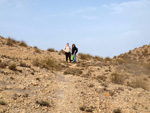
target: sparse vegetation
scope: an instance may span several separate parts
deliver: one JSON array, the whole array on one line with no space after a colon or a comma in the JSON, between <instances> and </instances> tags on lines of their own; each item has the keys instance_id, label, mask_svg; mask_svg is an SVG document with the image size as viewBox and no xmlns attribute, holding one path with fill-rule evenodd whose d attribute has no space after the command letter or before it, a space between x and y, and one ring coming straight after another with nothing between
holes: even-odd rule
<instances>
[{"instance_id":1,"label":"sparse vegetation","mask_svg":"<svg viewBox=\"0 0 150 113\"><path fill-rule=\"evenodd\" d=\"M56 52L56 50L52 48L48 48L50 49L47 49L47 51L52 52Z\"/></svg>"},{"instance_id":2,"label":"sparse vegetation","mask_svg":"<svg viewBox=\"0 0 150 113\"><path fill-rule=\"evenodd\" d=\"M27 45L25 41L21 41L19 45L25 47L27 47Z\"/></svg>"},{"instance_id":3,"label":"sparse vegetation","mask_svg":"<svg viewBox=\"0 0 150 113\"><path fill-rule=\"evenodd\" d=\"M10 65L9 68L10 70L17 71L17 68L15 67L17 67L15 63L14 63Z\"/></svg>"},{"instance_id":4,"label":"sparse vegetation","mask_svg":"<svg viewBox=\"0 0 150 113\"><path fill-rule=\"evenodd\" d=\"M104 58L105 61L108 62L106 61L110 61L113 60L109 57Z\"/></svg>"},{"instance_id":5,"label":"sparse vegetation","mask_svg":"<svg viewBox=\"0 0 150 113\"><path fill-rule=\"evenodd\" d=\"M10 46L14 46L14 44L18 43L16 42L19 42L14 39L9 37L6 44Z\"/></svg>"},{"instance_id":6,"label":"sparse vegetation","mask_svg":"<svg viewBox=\"0 0 150 113\"><path fill-rule=\"evenodd\" d=\"M107 77L102 75L103 76L97 76L95 79L99 81L106 81Z\"/></svg>"},{"instance_id":7,"label":"sparse vegetation","mask_svg":"<svg viewBox=\"0 0 150 113\"><path fill-rule=\"evenodd\" d=\"M0 63L0 68L6 68L7 67L7 63L3 62Z\"/></svg>"},{"instance_id":8,"label":"sparse vegetation","mask_svg":"<svg viewBox=\"0 0 150 113\"><path fill-rule=\"evenodd\" d=\"M78 54L80 58L80 59L84 60L88 60L93 58L94 57L89 54L78 53L80 54Z\"/></svg>"},{"instance_id":9,"label":"sparse vegetation","mask_svg":"<svg viewBox=\"0 0 150 113\"><path fill-rule=\"evenodd\" d=\"M65 53L63 49L59 51L59 55L64 54Z\"/></svg>"},{"instance_id":10,"label":"sparse vegetation","mask_svg":"<svg viewBox=\"0 0 150 113\"><path fill-rule=\"evenodd\" d=\"M65 71L64 72L65 76L67 74L77 75L81 75L82 74L82 70L80 69L75 68L72 68L68 69Z\"/></svg>"},{"instance_id":11,"label":"sparse vegetation","mask_svg":"<svg viewBox=\"0 0 150 113\"><path fill-rule=\"evenodd\" d=\"M144 81L143 77L135 77L137 78L130 83L128 85L134 88L142 88L146 90L149 90L149 86L147 82L145 81Z\"/></svg>"},{"instance_id":12,"label":"sparse vegetation","mask_svg":"<svg viewBox=\"0 0 150 113\"><path fill-rule=\"evenodd\" d=\"M121 109L119 107L118 109L114 109L113 112L114 113L121 113Z\"/></svg>"},{"instance_id":13,"label":"sparse vegetation","mask_svg":"<svg viewBox=\"0 0 150 113\"><path fill-rule=\"evenodd\" d=\"M35 102L41 106L45 106L50 107L50 104L48 102L41 100L43 101L38 102L40 101L37 101Z\"/></svg>"},{"instance_id":14,"label":"sparse vegetation","mask_svg":"<svg viewBox=\"0 0 150 113\"><path fill-rule=\"evenodd\" d=\"M103 61L104 59L103 58L99 56L96 56L93 58L99 61Z\"/></svg>"},{"instance_id":15,"label":"sparse vegetation","mask_svg":"<svg viewBox=\"0 0 150 113\"><path fill-rule=\"evenodd\" d=\"M34 49L36 53L41 53L41 51L38 47L34 46Z\"/></svg>"},{"instance_id":16,"label":"sparse vegetation","mask_svg":"<svg viewBox=\"0 0 150 113\"><path fill-rule=\"evenodd\" d=\"M2 101L0 101L0 105L7 105L6 102Z\"/></svg>"},{"instance_id":17,"label":"sparse vegetation","mask_svg":"<svg viewBox=\"0 0 150 113\"><path fill-rule=\"evenodd\" d=\"M59 71L62 69L62 66L55 61L54 59L50 58L46 58L42 60L39 60L38 58L34 60L33 61L33 65L36 66L43 68L56 70Z\"/></svg>"},{"instance_id":18,"label":"sparse vegetation","mask_svg":"<svg viewBox=\"0 0 150 113\"><path fill-rule=\"evenodd\" d=\"M111 76L111 82L117 84L122 84L123 85L125 80L124 76L117 73L112 73Z\"/></svg>"},{"instance_id":19,"label":"sparse vegetation","mask_svg":"<svg viewBox=\"0 0 150 113\"><path fill-rule=\"evenodd\" d=\"M20 66L23 67L28 67L26 63L22 62L20 62Z\"/></svg>"}]
</instances>

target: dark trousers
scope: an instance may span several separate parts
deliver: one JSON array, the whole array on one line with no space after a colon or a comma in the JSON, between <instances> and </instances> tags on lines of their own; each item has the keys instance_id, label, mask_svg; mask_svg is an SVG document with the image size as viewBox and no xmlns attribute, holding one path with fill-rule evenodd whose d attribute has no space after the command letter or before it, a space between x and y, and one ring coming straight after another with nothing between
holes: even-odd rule
<instances>
[{"instance_id":1,"label":"dark trousers","mask_svg":"<svg viewBox=\"0 0 150 113\"><path fill-rule=\"evenodd\" d=\"M66 62L68 62L68 57L70 62L71 62L71 53L69 52L68 54L67 52L65 53L66 57Z\"/></svg>"}]
</instances>

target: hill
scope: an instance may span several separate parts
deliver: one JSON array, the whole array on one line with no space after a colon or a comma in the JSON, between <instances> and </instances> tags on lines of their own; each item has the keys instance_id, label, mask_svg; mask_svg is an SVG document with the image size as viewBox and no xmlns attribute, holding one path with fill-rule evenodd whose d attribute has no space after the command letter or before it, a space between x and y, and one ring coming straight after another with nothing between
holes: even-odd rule
<instances>
[{"instance_id":1,"label":"hill","mask_svg":"<svg viewBox=\"0 0 150 113\"><path fill-rule=\"evenodd\" d=\"M94 113L149 113L150 111L150 73L150 45L146 45L142 47L132 50L127 53L122 54L113 58L112 59L108 57L104 58L97 56L92 56L88 54L78 54L77 58L79 62L75 63L65 63L65 57L62 51L58 52L53 49L49 49L46 51L38 49L38 47L31 47L27 45L24 41L17 41L13 39L9 38L0 37L0 112L3 113L71 113L85 113L89 112Z\"/></svg>"}]
</instances>

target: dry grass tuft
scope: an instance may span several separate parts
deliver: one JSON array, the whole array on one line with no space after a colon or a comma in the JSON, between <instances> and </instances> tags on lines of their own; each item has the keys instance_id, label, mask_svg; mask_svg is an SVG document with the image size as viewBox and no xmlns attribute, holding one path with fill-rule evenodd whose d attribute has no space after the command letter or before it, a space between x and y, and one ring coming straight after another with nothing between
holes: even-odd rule
<instances>
[{"instance_id":1,"label":"dry grass tuft","mask_svg":"<svg viewBox=\"0 0 150 113\"><path fill-rule=\"evenodd\" d=\"M19 45L25 47L27 47L27 45L25 41L21 41Z\"/></svg>"},{"instance_id":2,"label":"dry grass tuft","mask_svg":"<svg viewBox=\"0 0 150 113\"><path fill-rule=\"evenodd\" d=\"M2 101L0 101L0 105L4 105L3 106L7 105L6 102Z\"/></svg>"},{"instance_id":3,"label":"dry grass tuft","mask_svg":"<svg viewBox=\"0 0 150 113\"><path fill-rule=\"evenodd\" d=\"M17 67L15 63L14 63L10 65L9 68L10 70L17 71L17 68L15 67Z\"/></svg>"},{"instance_id":4,"label":"dry grass tuft","mask_svg":"<svg viewBox=\"0 0 150 113\"><path fill-rule=\"evenodd\" d=\"M65 54L64 50L63 49L59 51L59 55L64 54Z\"/></svg>"},{"instance_id":5,"label":"dry grass tuft","mask_svg":"<svg viewBox=\"0 0 150 113\"><path fill-rule=\"evenodd\" d=\"M41 51L38 47L34 46L34 49L36 53L41 53Z\"/></svg>"},{"instance_id":6,"label":"dry grass tuft","mask_svg":"<svg viewBox=\"0 0 150 113\"><path fill-rule=\"evenodd\" d=\"M117 84L122 84L123 86L125 79L125 77L124 76L117 73L112 73L111 76L111 82Z\"/></svg>"},{"instance_id":7,"label":"dry grass tuft","mask_svg":"<svg viewBox=\"0 0 150 113\"><path fill-rule=\"evenodd\" d=\"M113 60L109 57L104 58L104 59L107 63L107 61L111 61Z\"/></svg>"},{"instance_id":8,"label":"dry grass tuft","mask_svg":"<svg viewBox=\"0 0 150 113\"><path fill-rule=\"evenodd\" d=\"M0 63L0 68L6 68L8 66L7 63L3 62Z\"/></svg>"},{"instance_id":9,"label":"dry grass tuft","mask_svg":"<svg viewBox=\"0 0 150 113\"><path fill-rule=\"evenodd\" d=\"M53 48L49 48L48 50L47 48L47 51L51 52L55 52L57 51Z\"/></svg>"},{"instance_id":10,"label":"dry grass tuft","mask_svg":"<svg viewBox=\"0 0 150 113\"><path fill-rule=\"evenodd\" d=\"M65 76L67 74L77 75L81 75L83 73L81 69L74 68L70 68L68 69L64 72Z\"/></svg>"},{"instance_id":11,"label":"dry grass tuft","mask_svg":"<svg viewBox=\"0 0 150 113\"><path fill-rule=\"evenodd\" d=\"M9 46L15 46L13 45L19 42L14 39L9 37L7 40L7 43L5 43Z\"/></svg>"},{"instance_id":12,"label":"dry grass tuft","mask_svg":"<svg viewBox=\"0 0 150 113\"><path fill-rule=\"evenodd\" d=\"M94 59L98 61L103 61L104 59L103 58L99 56L95 56Z\"/></svg>"},{"instance_id":13,"label":"dry grass tuft","mask_svg":"<svg viewBox=\"0 0 150 113\"><path fill-rule=\"evenodd\" d=\"M114 113L121 113L121 109L119 107L118 109L114 109L113 112Z\"/></svg>"},{"instance_id":14,"label":"dry grass tuft","mask_svg":"<svg viewBox=\"0 0 150 113\"><path fill-rule=\"evenodd\" d=\"M136 79L129 84L127 84L131 87L136 88L141 88L145 90L149 90L149 84L142 78L144 77L136 77Z\"/></svg>"},{"instance_id":15,"label":"dry grass tuft","mask_svg":"<svg viewBox=\"0 0 150 113\"><path fill-rule=\"evenodd\" d=\"M62 66L55 61L55 59L50 58L46 58L42 60L37 59L33 60L33 65L36 66L43 68L54 70L60 71L61 69L62 71Z\"/></svg>"},{"instance_id":16,"label":"dry grass tuft","mask_svg":"<svg viewBox=\"0 0 150 113\"><path fill-rule=\"evenodd\" d=\"M88 60L93 58L94 57L89 54L78 53L80 54L78 54L80 58L80 59L84 60Z\"/></svg>"},{"instance_id":17,"label":"dry grass tuft","mask_svg":"<svg viewBox=\"0 0 150 113\"><path fill-rule=\"evenodd\" d=\"M35 102L41 106L51 107L49 106L51 105L47 102L42 100L43 101L38 102L40 101L37 101Z\"/></svg>"}]
</instances>

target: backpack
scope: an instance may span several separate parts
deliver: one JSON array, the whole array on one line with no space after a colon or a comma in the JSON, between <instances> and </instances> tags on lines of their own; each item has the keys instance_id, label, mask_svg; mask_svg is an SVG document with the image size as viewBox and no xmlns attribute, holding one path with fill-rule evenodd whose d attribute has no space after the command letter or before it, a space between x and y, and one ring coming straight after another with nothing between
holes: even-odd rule
<instances>
[{"instance_id":1,"label":"backpack","mask_svg":"<svg viewBox=\"0 0 150 113\"><path fill-rule=\"evenodd\" d=\"M78 53L78 48L76 48L76 53Z\"/></svg>"}]
</instances>

